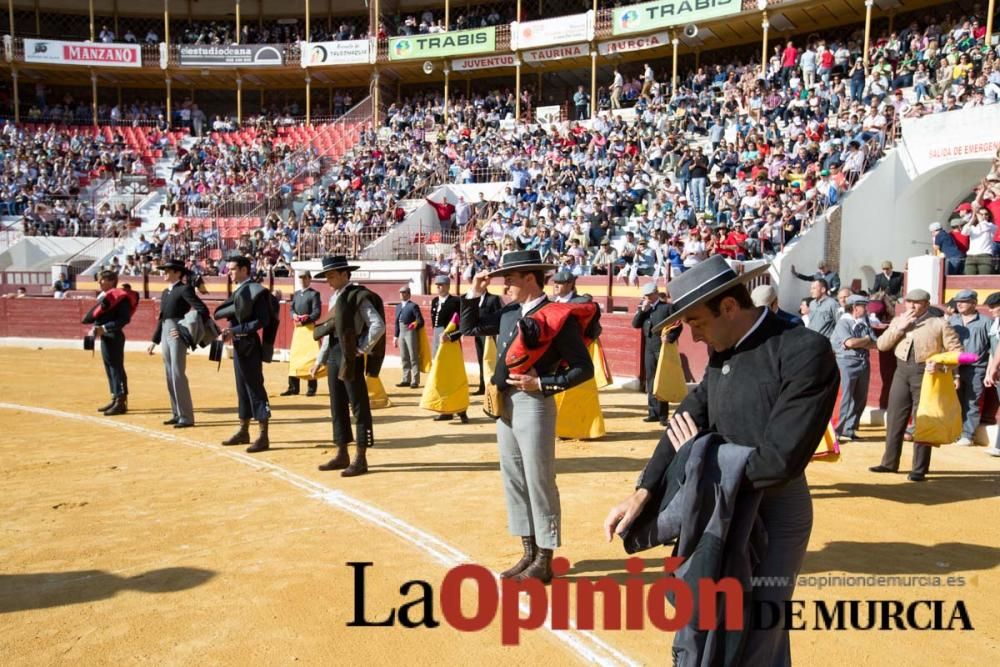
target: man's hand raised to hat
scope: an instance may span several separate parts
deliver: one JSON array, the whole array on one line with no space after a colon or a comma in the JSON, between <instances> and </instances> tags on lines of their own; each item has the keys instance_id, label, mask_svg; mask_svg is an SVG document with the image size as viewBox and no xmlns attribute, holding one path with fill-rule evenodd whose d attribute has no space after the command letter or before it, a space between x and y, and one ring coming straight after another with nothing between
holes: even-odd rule
<instances>
[{"instance_id":1,"label":"man's hand raised to hat","mask_svg":"<svg viewBox=\"0 0 1000 667\"><path fill-rule=\"evenodd\" d=\"M481 294L485 292L490 282L489 272L484 270L474 275L472 290L477 294Z\"/></svg>"}]
</instances>

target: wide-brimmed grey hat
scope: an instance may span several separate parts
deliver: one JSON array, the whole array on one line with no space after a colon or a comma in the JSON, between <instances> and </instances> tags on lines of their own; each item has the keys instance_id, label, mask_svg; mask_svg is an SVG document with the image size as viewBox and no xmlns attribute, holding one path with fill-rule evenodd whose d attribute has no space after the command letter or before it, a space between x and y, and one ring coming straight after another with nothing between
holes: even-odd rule
<instances>
[{"instance_id":1,"label":"wide-brimmed grey hat","mask_svg":"<svg viewBox=\"0 0 1000 667\"><path fill-rule=\"evenodd\" d=\"M502 256L500 264L498 268L488 274L490 278L502 276L514 272L550 271L557 268L557 265L549 263L542 263L540 253L536 250L525 250L523 251L511 251L506 253Z\"/></svg>"},{"instance_id":2,"label":"wide-brimmed grey hat","mask_svg":"<svg viewBox=\"0 0 1000 667\"><path fill-rule=\"evenodd\" d=\"M653 333L657 333L680 319L692 309L735 286L742 284L767 272L770 266L766 264L742 273L737 273L721 255L714 255L697 264L670 281L667 288L675 308L673 313L653 327Z\"/></svg>"},{"instance_id":3,"label":"wide-brimmed grey hat","mask_svg":"<svg viewBox=\"0 0 1000 667\"><path fill-rule=\"evenodd\" d=\"M329 271L352 271L358 269L359 265L353 265L349 264L345 256L340 255L336 256L326 256L322 258L322 269L313 274L313 278L323 278Z\"/></svg>"}]
</instances>

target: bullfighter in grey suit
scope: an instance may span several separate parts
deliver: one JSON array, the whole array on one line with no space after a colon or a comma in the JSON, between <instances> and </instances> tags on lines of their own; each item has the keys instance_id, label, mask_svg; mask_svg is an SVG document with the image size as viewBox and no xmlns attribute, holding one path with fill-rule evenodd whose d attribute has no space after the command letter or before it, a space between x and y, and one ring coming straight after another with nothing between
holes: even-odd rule
<instances>
[{"instance_id":1,"label":"bullfighter in grey suit","mask_svg":"<svg viewBox=\"0 0 1000 667\"><path fill-rule=\"evenodd\" d=\"M420 379L419 336L426 335L424 328L424 320L418 305L410 300L411 292L409 286L404 286L400 288L401 301L396 310L394 337L394 343L400 352L402 371L402 381L395 386L419 388Z\"/></svg>"},{"instance_id":2,"label":"bullfighter in grey suit","mask_svg":"<svg viewBox=\"0 0 1000 667\"><path fill-rule=\"evenodd\" d=\"M188 342L184 340L180 323L187 313L193 309L203 318L209 319L209 311L192 286L183 282L183 277L188 273L182 261L170 260L157 268L164 272L171 285L163 291L157 325L147 352L152 355L156 345L162 343L162 353L167 384L173 416L163 423L179 429L194 426L193 404L186 372L186 361Z\"/></svg>"},{"instance_id":3,"label":"bullfighter in grey suit","mask_svg":"<svg viewBox=\"0 0 1000 667\"><path fill-rule=\"evenodd\" d=\"M499 270L476 275L471 293L462 299L461 328L464 336L497 336L497 357L492 383L499 390L500 416L497 427L500 461L510 533L521 537L524 555L518 563L501 574L501 578L552 580L551 554L560 544L561 509L555 475L555 429L557 412L553 395L593 378L593 364L586 348L578 322L570 318L555 336L548 348L525 374L511 374L506 362L507 349L516 338L521 320L546 308L550 303L543 291L545 272L554 269L554 265L542 263L538 250L508 252L504 255ZM493 276L502 276L512 301L499 311L481 316L479 302Z\"/></svg>"}]
</instances>

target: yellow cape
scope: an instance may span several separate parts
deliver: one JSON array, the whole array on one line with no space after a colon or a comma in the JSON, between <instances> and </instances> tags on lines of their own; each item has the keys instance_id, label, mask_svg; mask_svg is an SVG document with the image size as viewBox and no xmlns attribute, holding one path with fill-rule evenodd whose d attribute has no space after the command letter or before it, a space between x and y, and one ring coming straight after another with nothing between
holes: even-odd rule
<instances>
[{"instance_id":1,"label":"yellow cape","mask_svg":"<svg viewBox=\"0 0 1000 667\"><path fill-rule=\"evenodd\" d=\"M599 337L589 345L589 350L594 367L594 378L598 389L602 389L612 384L612 376Z\"/></svg>"},{"instance_id":2,"label":"yellow cape","mask_svg":"<svg viewBox=\"0 0 1000 667\"><path fill-rule=\"evenodd\" d=\"M303 326L294 327L290 350L289 376L304 379L312 379L310 371L316 360L320 347L320 342L313 339L314 325L310 323ZM327 369L324 363L317 371L316 378L326 377Z\"/></svg>"},{"instance_id":3,"label":"yellow cape","mask_svg":"<svg viewBox=\"0 0 1000 667\"><path fill-rule=\"evenodd\" d=\"M497 351L495 337L485 337L483 349L483 374L486 382L490 381L494 374L496 366Z\"/></svg>"},{"instance_id":4,"label":"yellow cape","mask_svg":"<svg viewBox=\"0 0 1000 667\"><path fill-rule=\"evenodd\" d=\"M561 438L584 440L602 438L606 433L605 425L598 395L599 368L595 361L595 376L580 384L566 391L558 393L554 396L557 408L556 435ZM596 341L589 346L592 358L600 353L599 345Z\"/></svg>"},{"instance_id":5,"label":"yellow cape","mask_svg":"<svg viewBox=\"0 0 1000 667\"><path fill-rule=\"evenodd\" d=\"M679 403L687 396L687 388L677 344L662 341L661 348L654 379L654 395L658 400L669 403Z\"/></svg>"},{"instance_id":6,"label":"yellow cape","mask_svg":"<svg viewBox=\"0 0 1000 667\"><path fill-rule=\"evenodd\" d=\"M468 378L467 379L460 341L445 341L439 345L421 397L420 407L429 410L445 414L451 414L467 410L469 403Z\"/></svg>"},{"instance_id":7,"label":"yellow cape","mask_svg":"<svg viewBox=\"0 0 1000 667\"><path fill-rule=\"evenodd\" d=\"M432 362L431 346L428 337L428 332L426 327L421 327L416 330L418 342L418 351L420 370L423 373L427 373L431 370Z\"/></svg>"},{"instance_id":8,"label":"yellow cape","mask_svg":"<svg viewBox=\"0 0 1000 667\"><path fill-rule=\"evenodd\" d=\"M371 409L379 409L392 407L392 403L388 396L380 377L365 376Z\"/></svg>"}]
</instances>

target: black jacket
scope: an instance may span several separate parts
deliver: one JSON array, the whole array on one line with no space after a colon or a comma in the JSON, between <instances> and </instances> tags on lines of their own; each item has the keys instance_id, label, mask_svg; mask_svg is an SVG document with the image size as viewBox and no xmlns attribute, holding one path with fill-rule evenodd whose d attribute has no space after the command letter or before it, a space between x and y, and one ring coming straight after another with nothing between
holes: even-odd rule
<instances>
[{"instance_id":1,"label":"black jacket","mask_svg":"<svg viewBox=\"0 0 1000 667\"><path fill-rule=\"evenodd\" d=\"M416 321L418 330L424 327L424 320L419 306L413 301L401 302L396 308L394 337L398 338L402 330Z\"/></svg>"},{"instance_id":2,"label":"black jacket","mask_svg":"<svg viewBox=\"0 0 1000 667\"><path fill-rule=\"evenodd\" d=\"M450 295L442 301L441 297L434 297L431 302L430 317L433 328L444 328L448 326L453 316L460 313L461 304L462 298L454 295ZM449 340L454 341L458 340L462 335L461 329L458 329L448 336Z\"/></svg>"},{"instance_id":3,"label":"black jacket","mask_svg":"<svg viewBox=\"0 0 1000 667\"><path fill-rule=\"evenodd\" d=\"M872 292L882 291L891 296L898 297L902 294L904 275L900 272L894 270L888 278L881 272L876 275L872 289Z\"/></svg>"},{"instance_id":4,"label":"black jacket","mask_svg":"<svg viewBox=\"0 0 1000 667\"><path fill-rule=\"evenodd\" d=\"M832 415L839 388L839 372L828 338L811 330L785 322L768 311L760 325L737 349L711 353L703 380L678 407L677 412L688 412L701 430L719 433L729 442L744 444L756 448L746 464L746 478L755 490L781 485L801 475L822 438ZM675 452L671 444L665 436L657 446L640 479L639 486L654 492L664 483L666 470Z\"/></svg>"},{"instance_id":5,"label":"black jacket","mask_svg":"<svg viewBox=\"0 0 1000 667\"><path fill-rule=\"evenodd\" d=\"M209 312L207 306L197 295L191 285L181 283L164 290L161 297L158 321L152 337L152 342L156 344L161 343L163 322L170 319L182 319L193 307L203 318L209 318Z\"/></svg>"},{"instance_id":6,"label":"black jacket","mask_svg":"<svg viewBox=\"0 0 1000 667\"><path fill-rule=\"evenodd\" d=\"M302 325L314 323L320 318L322 310L322 301L319 292L311 288L295 291L292 299L290 308L292 316L307 316Z\"/></svg>"},{"instance_id":7,"label":"black jacket","mask_svg":"<svg viewBox=\"0 0 1000 667\"><path fill-rule=\"evenodd\" d=\"M645 311L638 309L632 320L632 328L642 329L645 342L645 355L658 358L661 345L661 334L653 332L655 326L671 315L675 310L674 304L658 301L653 307ZM675 343L680 335L683 326L678 326L669 330L666 336L667 342Z\"/></svg>"},{"instance_id":8,"label":"black jacket","mask_svg":"<svg viewBox=\"0 0 1000 667\"><path fill-rule=\"evenodd\" d=\"M547 396L569 389L593 377L593 363L583 342L582 333L576 320L571 318L554 339L548 349L533 367L539 375L542 393ZM461 298L461 334L468 336L497 336L497 350L496 369L491 381L502 391L508 388L509 373L505 361L507 349L516 336L518 329L517 325L522 316L520 303L512 302L493 314L481 314L477 298ZM527 315L535 312L550 303L546 298Z\"/></svg>"}]
</instances>

